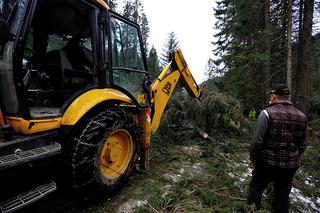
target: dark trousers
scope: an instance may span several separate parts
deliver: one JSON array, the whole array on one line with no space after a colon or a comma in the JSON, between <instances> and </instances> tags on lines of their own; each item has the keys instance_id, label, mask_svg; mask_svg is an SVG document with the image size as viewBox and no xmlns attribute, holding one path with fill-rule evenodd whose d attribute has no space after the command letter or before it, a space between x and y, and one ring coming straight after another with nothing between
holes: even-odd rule
<instances>
[{"instance_id":1,"label":"dark trousers","mask_svg":"<svg viewBox=\"0 0 320 213\"><path fill-rule=\"evenodd\" d=\"M260 161L256 161L252 175L252 179L249 187L249 191L247 199L249 205L254 204L256 205L256 209L260 209L262 193L267 187L270 182L273 182L274 186L274 199L272 205L272 212L283 213L287 213L289 208L289 196L292 186L293 177L298 168L290 169L277 167L269 164L263 161L259 160Z\"/></svg>"}]
</instances>

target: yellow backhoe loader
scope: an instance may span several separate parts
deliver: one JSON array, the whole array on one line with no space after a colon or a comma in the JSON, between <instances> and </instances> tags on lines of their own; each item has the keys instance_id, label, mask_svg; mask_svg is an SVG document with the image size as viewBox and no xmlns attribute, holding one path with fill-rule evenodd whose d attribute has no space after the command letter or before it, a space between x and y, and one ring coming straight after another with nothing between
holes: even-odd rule
<instances>
[{"instance_id":1,"label":"yellow backhoe loader","mask_svg":"<svg viewBox=\"0 0 320 213\"><path fill-rule=\"evenodd\" d=\"M11 212L21 208L45 196L57 188L55 177L63 173L62 179L69 180L73 190L84 199L89 199L111 191L122 185L138 164L143 169L147 168L151 134L157 130L164 110L178 81L181 80L187 92L193 97L199 99L202 91L195 81L179 49L171 54L171 63L164 69L153 83L150 82L139 26L110 10L105 1L101 0L0 0L0 121L1 125L0 136L0 200L0 212Z\"/></svg>"}]
</instances>

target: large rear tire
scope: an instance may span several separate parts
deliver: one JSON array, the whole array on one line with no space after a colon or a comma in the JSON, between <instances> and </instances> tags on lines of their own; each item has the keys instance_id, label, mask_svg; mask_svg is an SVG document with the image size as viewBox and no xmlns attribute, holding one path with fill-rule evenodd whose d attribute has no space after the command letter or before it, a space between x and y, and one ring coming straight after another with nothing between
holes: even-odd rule
<instances>
[{"instance_id":1,"label":"large rear tire","mask_svg":"<svg viewBox=\"0 0 320 213\"><path fill-rule=\"evenodd\" d=\"M123 185L133 171L136 162L139 156L138 132L138 128L130 115L123 110L115 108L116 109L109 109L94 116L84 119L80 125L73 130L73 136L69 139L68 143L69 150L67 150L68 158L71 164L71 172L72 186L80 195L84 199L88 200L96 197L102 193L109 193L113 191L117 188Z\"/></svg>"}]
</instances>

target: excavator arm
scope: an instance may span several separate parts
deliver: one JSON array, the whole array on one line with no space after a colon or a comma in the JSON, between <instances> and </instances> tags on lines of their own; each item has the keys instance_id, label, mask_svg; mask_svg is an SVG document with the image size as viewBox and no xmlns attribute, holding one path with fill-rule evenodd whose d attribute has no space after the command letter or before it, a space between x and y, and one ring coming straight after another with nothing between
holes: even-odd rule
<instances>
[{"instance_id":1,"label":"excavator arm","mask_svg":"<svg viewBox=\"0 0 320 213\"><path fill-rule=\"evenodd\" d=\"M151 102L152 112L151 121L151 125L150 125L152 133L155 133L160 123L161 117L167 104L170 97L179 80L181 80L184 87L190 96L197 99L200 99L202 93L203 87L199 87L190 71L181 51L182 50L175 50L170 55L171 62L168 66L164 68L156 80L152 83L151 88Z\"/></svg>"}]
</instances>

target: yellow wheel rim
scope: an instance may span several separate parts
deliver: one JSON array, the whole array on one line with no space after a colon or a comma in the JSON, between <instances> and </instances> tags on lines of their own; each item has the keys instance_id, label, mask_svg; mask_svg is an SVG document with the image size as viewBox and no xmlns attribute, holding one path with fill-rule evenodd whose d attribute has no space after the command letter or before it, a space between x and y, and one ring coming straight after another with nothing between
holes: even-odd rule
<instances>
[{"instance_id":1,"label":"yellow wheel rim","mask_svg":"<svg viewBox=\"0 0 320 213\"><path fill-rule=\"evenodd\" d=\"M129 132L124 129L118 129L110 134L109 137L106 138L100 154L100 170L102 175L106 178L111 180L119 178L127 169L131 160L133 153L134 146L132 138Z\"/></svg>"}]
</instances>

